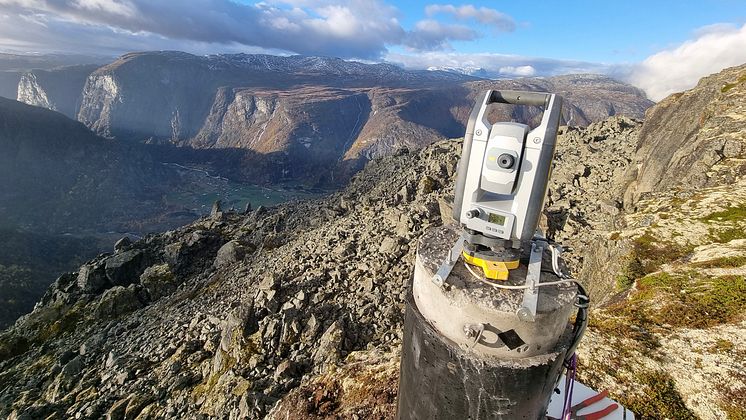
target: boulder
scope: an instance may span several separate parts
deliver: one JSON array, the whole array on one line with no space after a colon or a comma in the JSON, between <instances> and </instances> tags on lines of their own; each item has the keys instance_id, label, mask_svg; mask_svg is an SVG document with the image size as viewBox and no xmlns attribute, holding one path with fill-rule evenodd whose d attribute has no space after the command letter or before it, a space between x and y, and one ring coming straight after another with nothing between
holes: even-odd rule
<instances>
[{"instance_id":1,"label":"boulder","mask_svg":"<svg viewBox=\"0 0 746 420\"><path fill-rule=\"evenodd\" d=\"M399 243L397 238L385 237L381 243L379 247L379 252L387 254L392 254L396 253L399 249Z\"/></svg>"},{"instance_id":2,"label":"boulder","mask_svg":"<svg viewBox=\"0 0 746 420\"><path fill-rule=\"evenodd\" d=\"M171 294L176 290L177 286L174 275L171 270L168 264L156 264L145 269L145 270L140 277L140 283L146 290L151 301L154 301L164 296Z\"/></svg>"},{"instance_id":3,"label":"boulder","mask_svg":"<svg viewBox=\"0 0 746 420\"><path fill-rule=\"evenodd\" d=\"M343 321L337 320L324 332L319 340L319 344L313 356L314 363L319 370L324 370L327 365L339 363L341 356L340 352L345 333Z\"/></svg>"},{"instance_id":4,"label":"boulder","mask_svg":"<svg viewBox=\"0 0 746 420\"><path fill-rule=\"evenodd\" d=\"M105 266L105 270L106 276L113 285L126 286L135 282L139 279L143 269L144 256L141 250L130 250L124 252L118 253L106 259Z\"/></svg>"},{"instance_id":5,"label":"boulder","mask_svg":"<svg viewBox=\"0 0 746 420\"><path fill-rule=\"evenodd\" d=\"M222 267L227 266L239 261L243 258L245 251L239 242L234 240L231 240L222 246L218 251L213 264L216 267Z\"/></svg>"},{"instance_id":6,"label":"boulder","mask_svg":"<svg viewBox=\"0 0 746 420\"><path fill-rule=\"evenodd\" d=\"M95 312L96 317L101 318L115 318L143 307L142 303L138 299L135 285L130 285L129 287L115 286L103 293L97 306Z\"/></svg>"},{"instance_id":7,"label":"boulder","mask_svg":"<svg viewBox=\"0 0 746 420\"><path fill-rule=\"evenodd\" d=\"M453 218L453 203L448 201L444 198L438 198L438 206L441 219L444 223L450 223Z\"/></svg>"},{"instance_id":8,"label":"boulder","mask_svg":"<svg viewBox=\"0 0 746 420\"><path fill-rule=\"evenodd\" d=\"M85 293L90 293L97 294L109 287L110 283L106 275L104 264L96 262L83 265L80 269L77 279L77 285L80 290Z\"/></svg>"}]
</instances>

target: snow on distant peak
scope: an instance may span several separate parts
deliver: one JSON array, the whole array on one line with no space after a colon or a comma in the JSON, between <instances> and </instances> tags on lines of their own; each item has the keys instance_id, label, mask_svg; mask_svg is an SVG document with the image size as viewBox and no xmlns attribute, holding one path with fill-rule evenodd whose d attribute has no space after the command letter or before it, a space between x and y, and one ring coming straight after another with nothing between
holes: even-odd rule
<instances>
[{"instance_id":1,"label":"snow on distant peak","mask_svg":"<svg viewBox=\"0 0 746 420\"><path fill-rule=\"evenodd\" d=\"M445 66L431 66L426 69L429 71L441 71L477 77L486 77L488 76L487 72L484 68L475 66L465 66L461 67Z\"/></svg>"}]
</instances>

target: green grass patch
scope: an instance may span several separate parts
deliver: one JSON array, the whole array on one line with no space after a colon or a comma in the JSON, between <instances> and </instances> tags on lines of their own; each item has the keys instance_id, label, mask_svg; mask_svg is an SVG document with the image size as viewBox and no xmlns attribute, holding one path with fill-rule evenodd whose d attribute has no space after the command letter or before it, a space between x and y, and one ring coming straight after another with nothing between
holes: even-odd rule
<instances>
[{"instance_id":1,"label":"green grass patch","mask_svg":"<svg viewBox=\"0 0 746 420\"><path fill-rule=\"evenodd\" d=\"M741 204L741 205L728 208L722 211L712 213L702 219L703 221L708 222L718 221L723 222L737 222L741 221L746 220L746 204Z\"/></svg>"},{"instance_id":2,"label":"green grass patch","mask_svg":"<svg viewBox=\"0 0 746 420\"><path fill-rule=\"evenodd\" d=\"M640 328L648 330L664 326L696 328L706 328L721 324L740 321L746 309L746 278L740 276L704 277L697 270L684 273L671 274L667 273L659 273L648 275L637 282L637 290L633 292L627 300L610 306L608 310Z\"/></svg>"},{"instance_id":3,"label":"green grass patch","mask_svg":"<svg viewBox=\"0 0 746 420\"><path fill-rule=\"evenodd\" d=\"M710 348L710 353L726 353L731 351L736 347L732 341L723 339L717 339L715 344Z\"/></svg>"},{"instance_id":4,"label":"green grass patch","mask_svg":"<svg viewBox=\"0 0 746 420\"><path fill-rule=\"evenodd\" d=\"M634 239L632 245L632 250L622 271L617 277L616 282L617 288L624 291L633 285L635 281L659 270L662 265L679 260L688 255L693 251L694 247L693 245L682 246L672 241L663 240L655 237L649 230L642 235Z\"/></svg>"},{"instance_id":5,"label":"green grass patch","mask_svg":"<svg viewBox=\"0 0 746 420\"><path fill-rule=\"evenodd\" d=\"M644 371L636 375L635 387L643 390L643 395L636 395L627 397L623 396L619 400L626 407L634 412L639 419L673 419L682 420L697 419L693 412L687 408L670 375L662 371Z\"/></svg>"},{"instance_id":6,"label":"green grass patch","mask_svg":"<svg viewBox=\"0 0 746 420\"><path fill-rule=\"evenodd\" d=\"M746 238L746 230L742 227L726 227L723 229L715 229L717 228L710 229L710 236L712 240L716 243L722 243L720 244L728 243L734 240L738 239L742 239Z\"/></svg>"},{"instance_id":7,"label":"green grass patch","mask_svg":"<svg viewBox=\"0 0 746 420\"><path fill-rule=\"evenodd\" d=\"M701 268L734 268L741 267L746 265L746 256L730 256L726 257L722 257L711 260L703 261L690 264L692 267Z\"/></svg>"},{"instance_id":8,"label":"green grass patch","mask_svg":"<svg viewBox=\"0 0 746 420\"><path fill-rule=\"evenodd\" d=\"M736 86L746 81L746 73L745 75L741 75L737 80L736 82L724 84L721 88L721 93L726 93Z\"/></svg>"},{"instance_id":9,"label":"green grass patch","mask_svg":"<svg viewBox=\"0 0 746 420\"><path fill-rule=\"evenodd\" d=\"M641 310L633 310L625 313L620 317L593 316L589 320L589 329L594 330L608 337L622 338L632 340L635 344L635 349L654 358L654 356L652 352L660 347L660 341L652 332L639 325L649 325L651 322L645 312ZM620 346L618 349L621 353L629 353Z\"/></svg>"}]
</instances>

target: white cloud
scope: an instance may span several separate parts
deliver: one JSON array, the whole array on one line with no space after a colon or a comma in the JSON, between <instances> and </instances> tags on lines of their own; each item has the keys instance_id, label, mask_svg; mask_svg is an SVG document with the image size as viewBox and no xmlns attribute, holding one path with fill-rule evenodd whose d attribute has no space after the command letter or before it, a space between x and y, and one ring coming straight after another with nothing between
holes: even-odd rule
<instances>
[{"instance_id":1,"label":"white cloud","mask_svg":"<svg viewBox=\"0 0 746 420\"><path fill-rule=\"evenodd\" d=\"M512 76L528 77L536 75L536 69L528 64L523 66L508 66L500 67L498 71L500 74Z\"/></svg>"},{"instance_id":2,"label":"white cloud","mask_svg":"<svg viewBox=\"0 0 746 420\"><path fill-rule=\"evenodd\" d=\"M626 80L643 89L652 100L660 100L670 94L692 88L701 77L717 72L725 68L746 63L746 25L739 28L732 25L718 24L700 28L695 34L695 38L687 41L677 47L665 50L650 56L638 65L634 66Z\"/></svg>"},{"instance_id":3,"label":"white cloud","mask_svg":"<svg viewBox=\"0 0 746 420\"><path fill-rule=\"evenodd\" d=\"M382 0L271 0L250 4L227 0L0 0L0 16L9 16L0 20L0 39L6 40L0 47L5 49L32 48L38 51L80 51L79 46L90 52L118 53L139 49L178 49L198 53L209 47L215 52L259 49L268 52L285 52L376 60L385 55L389 46L403 45L414 51L450 49L450 40L474 40L479 34L464 25L440 23L434 20L419 21L409 32L403 28L398 19L399 11ZM24 27L24 19L35 21L34 30Z\"/></svg>"},{"instance_id":4,"label":"white cloud","mask_svg":"<svg viewBox=\"0 0 746 420\"><path fill-rule=\"evenodd\" d=\"M450 49L450 45L449 40L472 40L479 36L474 30L462 25L444 24L434 20L423 20L416 23L414 30L408 32L403 40L403 44L411 49L421 51L427 51L445 49Z\"/></svg>"},{"instance_id":5,"label":"white cloud","mask_svg":"<svg viewBox=\"0 0 746 420\"><path fill-rule=\"evenodd\" d=\"M37 44L39 49L66 50L72 44L91 42L91 38L78 39L74 36L92 32L110 35L119 34L122 39L122 51L128 50L132 34L146 34L145 38L172 40L173 48L182 45L194 45L186 50L193 51L204 45L232 47L239 45L304 54L377 59L387 50L387 45L399 45L407 33L398 22L396 9L378 0L327 1L317 0L291 0L246 4L225 0L0 0L0 14L14 15L16 19L6 19L0 27L0 38L13 38L16 44ZM21 16L45 15L47 22L54 22L45 30L32 33L21 28ZM9 36L19 32L25 34L23 38ZM150 50L163 43L155 42Z\"/></svg>"},{"instance_id":6,"label":"white cloud","mask_svg":"<svg viewBox=\"0 0 746 420\"><path fill-rule=\"evenodd\" d=\"M137 11L136 6L128 1L106 0L77 0L73 2L73 6L82 10L87 10L91 11L108 13L125 17L130 17L136 14Z\"/></svg>"},{"instance_id":7,"label":"white cloud","mask_svg":"<svg viewBox=\"0 0 746 420\"><path fill-rule=\"evenodd\" d=\"M515 30L516 25L513 19L509 16L495 9L484 7L476 7L472 5L467 5L455 6L451 4L432 4L426 6L425 11L428 16L432 16L440 13L449 14L460 20L474 20L481 23L494 26L497 30L505 32L511 32Z\"/></svg>"}]
</instances>

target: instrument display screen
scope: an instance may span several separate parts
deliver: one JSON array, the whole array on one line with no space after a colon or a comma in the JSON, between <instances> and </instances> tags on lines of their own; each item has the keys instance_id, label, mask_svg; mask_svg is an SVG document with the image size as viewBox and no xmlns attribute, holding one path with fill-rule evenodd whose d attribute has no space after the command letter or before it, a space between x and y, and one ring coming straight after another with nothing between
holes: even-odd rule
<instances>
[{"instance_id":1,"label":"instrument display screen","mask_svg":"<svg viewBox=\"0 0 746 420\"><path fill-rule=\"evenodd\" d=\"M504 225L506 220L506 217L502 215L491 213L489 213L488 220L491 223L502 225Z\"/></svg>"}]
</instances>

